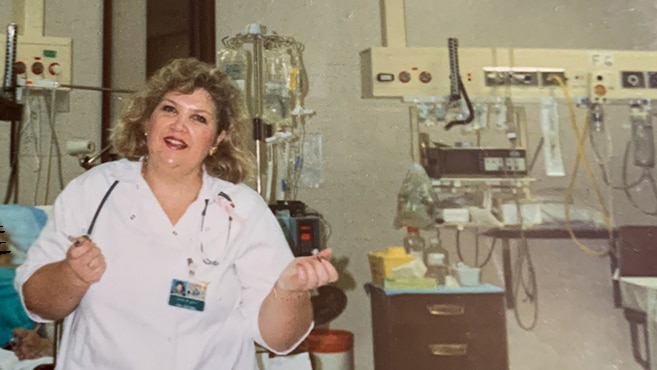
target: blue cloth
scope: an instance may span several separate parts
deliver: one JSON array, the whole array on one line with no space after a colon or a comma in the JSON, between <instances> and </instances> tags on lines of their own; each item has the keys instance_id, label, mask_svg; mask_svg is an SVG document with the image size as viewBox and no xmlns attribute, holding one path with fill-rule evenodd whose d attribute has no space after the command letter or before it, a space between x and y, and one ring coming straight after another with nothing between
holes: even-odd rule
<instances>
[{"instance_id":1,"label":"blue cloth","mask_svg":"<svg viewBox=\"0 0 657 370\"><path fill-rule=\"evenodd\" d=\"M384 291L387 296L402 294L467 294L490 293L501 293L505 291L502 288L491 284L484 283L477 286L467 287L447 288L443 286L438 286L437 288L425 289L398 289L384 288L378 285L371 283L367 283L365 286L365 290L369 292L370 289L380 289Z\"/></svg>"},{"instance_id":2,"label":"blue cloth","mask_svg":"<svg viewBox=\"0 0 657 370\"><path fill-rule=\"evenodd\" d=\"M35 323L30 320L25 311L20 300L19 296L14 287L15 269L10 267L0 267L0 346L6 345L12 337L12 330L17 327L31 329L34 327Z\"/></svg>"},{"instance_id":3,"label":"blue cloth","mask_svg":"<svg viewBox=\"0 0 657 370\"><path fill-rule=\"evenodd\" d=\"M11 245L21 251L26 253L33 242L36 240L47 221L47 214L41 209L35 207L12 204L0 204L0 224L2 228L9 236L11 241ZM13 263L21 264L23 260L17 260L15 255Z\"/></svg>"}]
</instances>

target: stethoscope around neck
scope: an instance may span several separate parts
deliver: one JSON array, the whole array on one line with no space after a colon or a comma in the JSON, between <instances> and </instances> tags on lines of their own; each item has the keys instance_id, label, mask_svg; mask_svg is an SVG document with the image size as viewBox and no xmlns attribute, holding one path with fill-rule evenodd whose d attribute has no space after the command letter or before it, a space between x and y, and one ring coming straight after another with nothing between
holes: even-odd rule
<instances>
[{"instance_id":1,"label":"stethoscope around neck","mask_svg":"<svg viewBox=\"0 0 657 370\"><path fill-rule=\"evenodd\" d=\"M207 265L216 266L220 264L219 260L214 259L210 259L207 255L204 248L203 242L201 237L200 243L200 247L201 255L203 263ZM204 201L204 206L203 210L201 214L201 236L204 231L204 223L207 210L210 200L206 198ZM230 239L233 217L229 212L228 217L228 229L226 234L226 238L224 246L227 247ZM228 202L229 202L231 207L234 207L232 200L227 194L223 192L219 192L218 196L224 198Z\"/></svg>"},{"instance_id":2,"label":"stethoscope around neck","mask_svg":"<svg viewBox=\"0 0 657 370\"><path fill-rule=\"evenodd\" d=\"M119 182L117 179L109 188L104 195L91 221L87 231L89 237L92 233L98 216L106 201L116 186ZM216 266L220 264L219 259L212 259L207 256L201 236L200 245L201 259L203 263L207 265ZM210 200L206 198L204 201L204 207L201 216L201 227L200 231L202 236L204 229L205 218ZM224 247L227 247L230 239L233 219L232 215L228 212L228 228ZM234 204L231 198L225 193L222 191L217 194L218 196L224 199L234 208Z\"/></svg>"}]
</instances>

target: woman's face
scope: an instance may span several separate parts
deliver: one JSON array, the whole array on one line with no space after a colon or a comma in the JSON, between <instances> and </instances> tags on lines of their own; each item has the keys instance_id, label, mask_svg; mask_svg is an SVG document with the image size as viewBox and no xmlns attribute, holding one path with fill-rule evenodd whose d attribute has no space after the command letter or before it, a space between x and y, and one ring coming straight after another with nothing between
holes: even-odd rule
<instances>
[{"instance_id":1,"label":"woman's face","mask_svg":"<svg viewBox=\"0 0 657 370\"><path fill-rule=\"evenodd\" d=\"M172 168L190 169L199 168L212 147L219 144L225 136L225 130L217 136L217 112L209 94L205 89L198 89L189 95L173 91L165 94L161 102L156 106L149 119L146 127L149 156L149 163Z\"/></svg>"}]
</instances>

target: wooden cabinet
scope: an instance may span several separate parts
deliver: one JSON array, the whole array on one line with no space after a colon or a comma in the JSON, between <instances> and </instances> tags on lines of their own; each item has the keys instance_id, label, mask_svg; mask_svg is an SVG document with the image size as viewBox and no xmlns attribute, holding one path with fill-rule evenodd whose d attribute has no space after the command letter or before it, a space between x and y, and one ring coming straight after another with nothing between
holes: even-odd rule
<instances>
[{"instance_id":1,"label":"wooden cabinet","mask_svg":"<svg viewBox=\"0 0 657 370\"><path fill-rule=\"evenodd\" d=\"M373 285L368 285L371 302L375 370L509 370L504 294L501 289L491 286L490 291L484 288L435 291L416 293L387 292Z\"/></svg>"}]
</instances>

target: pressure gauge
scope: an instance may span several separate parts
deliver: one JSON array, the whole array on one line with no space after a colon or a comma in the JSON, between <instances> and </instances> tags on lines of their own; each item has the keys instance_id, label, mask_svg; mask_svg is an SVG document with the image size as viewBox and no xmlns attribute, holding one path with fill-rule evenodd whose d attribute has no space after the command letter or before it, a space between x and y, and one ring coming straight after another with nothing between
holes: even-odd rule
<instances>
[{"instance_id":1,"label":"pressure gauge","mask_svg":"<svg viewBox=\"0 0 657 370\"><path fill-rule=\"evenodd\" d=\"M430 82L432 80L432 76L430 72L426 71L424 71L420 73L419 78L421 82L426 83Z\"/></svg>"}]
</instances>

